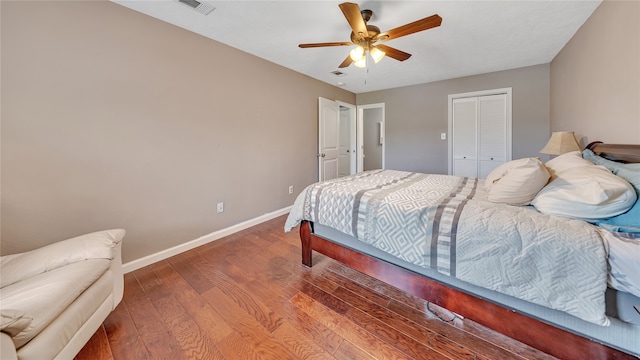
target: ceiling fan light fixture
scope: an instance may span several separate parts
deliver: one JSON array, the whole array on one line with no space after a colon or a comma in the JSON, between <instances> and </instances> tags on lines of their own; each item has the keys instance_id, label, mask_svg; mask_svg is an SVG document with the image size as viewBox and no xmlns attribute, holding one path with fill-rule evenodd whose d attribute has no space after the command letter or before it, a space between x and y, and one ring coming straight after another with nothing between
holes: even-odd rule
<instances>
[{"instance_id":1,"label":"ceiling fan light fixture","mask_svg":"<svg viewBox=\"0 0 640 360\"><path fill-rule=\"evenodd\" d=\"M373 59L375 63L377 63L384 57L386 53L376 47L372 47L370 50L370 54Z\"/></svg>"},{"instance_id":2,"label":"ceiling fan light fixture","mask_svg":"<svg viewBox=\"0 0 640 360\"><path fill-rule=\"evenodd\" d=\"M366 56L362 56L361 58L355 61L354 60L354 65L359 68L365 68L366 66Z\"/></svg>"},{"instance_id":3,"label":"ceiling fan light fixture","mask_svg":"<svg viewBox=\"0 0 640 360\"><path fill-rule=\"evenodd\" d=\"M351 49L350 55L351 59L355 62L359 61L364 57L365 53L365 49L361 46L357 46L357 47L352 50Z\"/></svg>"}]
</instances>

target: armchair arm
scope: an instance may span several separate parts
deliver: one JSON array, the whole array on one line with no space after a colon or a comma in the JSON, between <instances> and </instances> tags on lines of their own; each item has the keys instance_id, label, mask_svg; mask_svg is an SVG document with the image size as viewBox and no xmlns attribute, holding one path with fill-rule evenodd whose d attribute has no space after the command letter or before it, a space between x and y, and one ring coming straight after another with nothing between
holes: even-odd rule
<instances>
[{"instance_id":1,"label":"armchair arm","mask_svg":"<svg viewBox=\"0 0 640 360\"><path fill-rule=\"evenodd\" d=\"M17 355L15 346L10 336L4 332L0 332L0 359L7 360L17 360Z\"/></svg>"},{"instance_id":2,"label":"armchair arm","mask_svg":"<svg viewBox=\"0 0 640 360\"><path fill-rule=\"evenodd\" d=\"M121 253L122 241L119 241L114 248L114 256L110 268L114 275L114 289L113 293L114 297L114 303L112 309L113 311L123 298L124 288L124 274L122 266L122 260Z\"/></svg>"}]
</instances>

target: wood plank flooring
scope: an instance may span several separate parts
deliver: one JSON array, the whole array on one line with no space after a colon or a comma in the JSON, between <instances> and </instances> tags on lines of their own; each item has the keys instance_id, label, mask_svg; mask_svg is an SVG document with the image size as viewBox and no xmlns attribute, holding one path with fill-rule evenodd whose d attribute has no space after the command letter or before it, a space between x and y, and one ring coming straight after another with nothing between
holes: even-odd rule
<instances>
[{"instance_id":1,"label":"wood plank flooring","mask_svg":"<svg viewBox=\"0 0 640 360\"><path fill-rule=\"evenodd\" d=\"M297 231L283 233L283 216L125 275L124 299L77 356L77 360L142 359L525 359L554 359L548 355L453 314L374 279L350 269L320 254L314 254L312 269L301 265L300 243Z\"/></svg>"}]
</instances>

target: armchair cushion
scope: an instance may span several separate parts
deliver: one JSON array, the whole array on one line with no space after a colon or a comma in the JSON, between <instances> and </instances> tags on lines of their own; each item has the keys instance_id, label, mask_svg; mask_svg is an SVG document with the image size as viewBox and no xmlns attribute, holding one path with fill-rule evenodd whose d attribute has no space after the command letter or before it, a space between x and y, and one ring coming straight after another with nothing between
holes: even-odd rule
<instances>
[{"instance_id":1,"label":"armchair cushion","mask_svg":"<svg viewBox=\"0 0 640 360\"><path fill-rule=\"evenodd\" d=\"M11 336L16 349L19 349L39 334L52 323L82 294L107 272L112 264L112 260L119 255L120 242L125 234L125 230L107 230L79 236L23 253L0 257L0 296L2 307L2 332ZM90 315L113 289L104 286L105 294L100 299L96 299L97 303L88 307Z\"/></svg>"},{"instance_id":2,"label":"armchair cushion","mask_svg":"<svg viewBox=\"0 0 640 360\"><path fill-rule=\"evenodd\" d=\"M81 294L106 272L109 266L109 260L103 259L94 259L75 263L36 275L0 289L0 294L2 298L2 306L26 313L31 314L33 319L24 329L12 337L17 349L21 347L38 334L54 320Z\"/></svg>"},{"instance_id":3,"label":"armchair cushion","mask_svg":"<svg viewBox=\"0 0 640 360\"><path fill-rule=\"evenodd\" d=\"M115 247L124 237L125 231L121 229L101 231L83 235L51 244L34 250L18 254L9 255L0 257L0 267L1 271L0 288L4 287L38 274L45 272L73 263L90 259L113 259L115 255Z\"/></svg>"}]
</instances>

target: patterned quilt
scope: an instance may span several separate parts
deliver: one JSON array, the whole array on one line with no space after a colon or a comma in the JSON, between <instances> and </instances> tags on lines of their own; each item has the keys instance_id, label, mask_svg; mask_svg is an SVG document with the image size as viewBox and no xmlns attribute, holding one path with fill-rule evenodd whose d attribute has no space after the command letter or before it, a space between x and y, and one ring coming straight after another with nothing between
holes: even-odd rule
<instances>
[{"instance_id":1,"label":"patterned quilt","mask_svg":"<svg viewBox=\"0 0 640 360\"><path fill-rule=\"evenodd\" d=\"M331 227L411 263L493 290L544 306L569 313L584 320L604 326L609 325L609 319L605 315L605 292L607 284L606 250L601 236L594 226L582 221L557 218L541 214L527 207L518 207L488 202L480 179L417 173L388 170L374 170L309 186L298 196L284 228L289 231L304 219Z\"/></svg>"}]
</instances>

